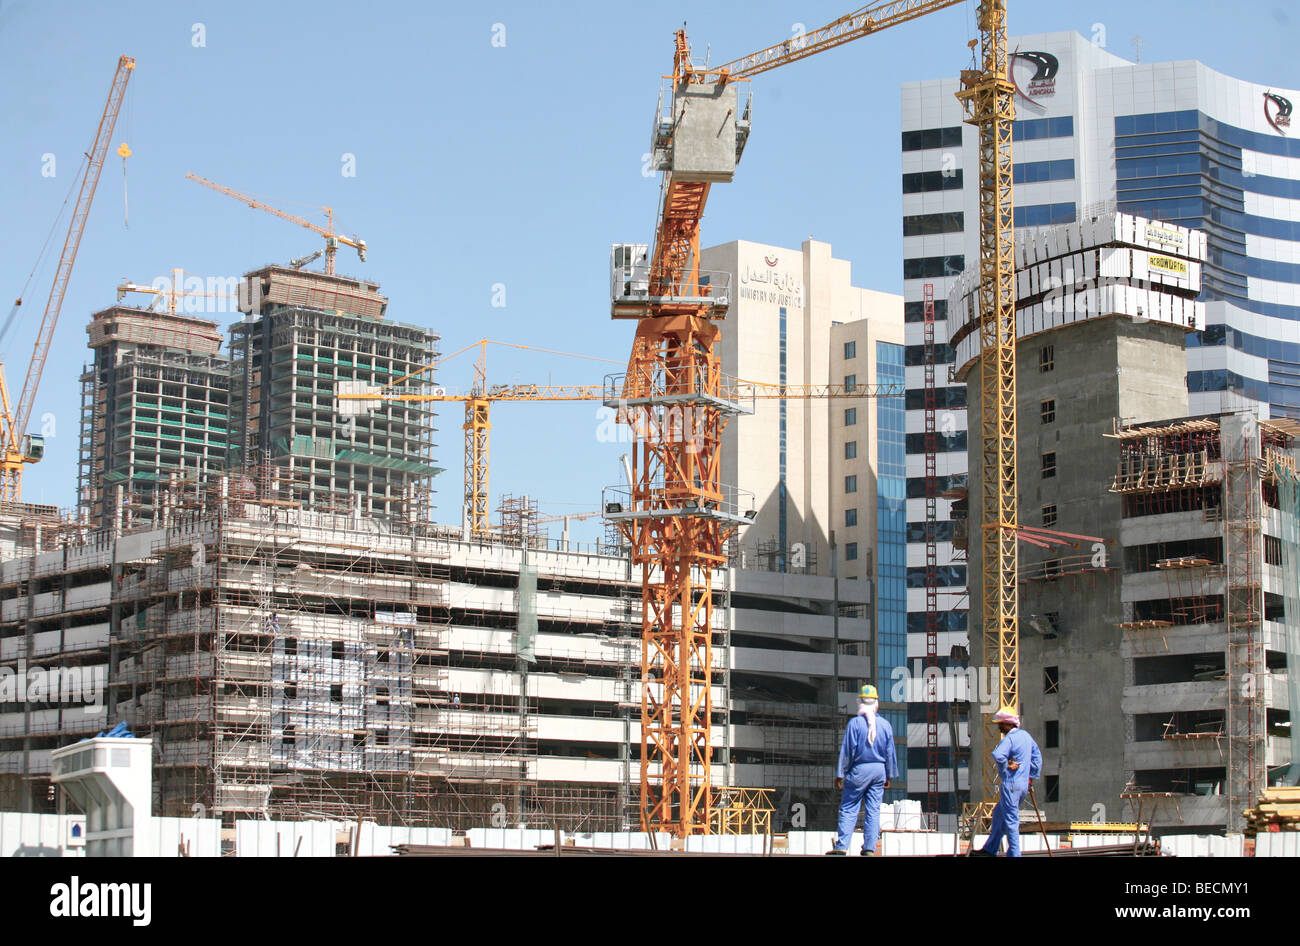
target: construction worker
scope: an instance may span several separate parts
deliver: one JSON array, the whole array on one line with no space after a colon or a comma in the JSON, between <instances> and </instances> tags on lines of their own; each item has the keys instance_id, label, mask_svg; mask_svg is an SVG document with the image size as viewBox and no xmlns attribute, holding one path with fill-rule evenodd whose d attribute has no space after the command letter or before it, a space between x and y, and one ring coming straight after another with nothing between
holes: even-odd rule
<instances>
[{"instance_id":1,"label":"construction worker","mask_svg":"<svg viewBox=\"0 0 1300 946\"><path fill-rule=\"evenodd\" d=\"M884 791L889 788L891 779L899 776L892 728L887 720L878 716L878 696L875 686L863 685L859 692L857 713L847 726L838 760L835 787L843 790L838 818L838 834L832 854L846 855L857 821L860 808L865 802L863 856L875 855L879 836L881 802Z\"/></svg>"},{"instance_id":2,"label":"construction worker","mask_svg":"<svg viewBox=\"0 0 1300 946\"><path fill-rule=\"evenodd\" d=\"M1034 779L1040 777L1042 760L1040 749L1032 737L1020 727L1020 720L1013 707L1006 706L999 710L993 718L1003 737L991 754L999 769L1000 787L999 798L991 817L990 833L983 848L970 852L976 856L997 856L1004 835L1007 840L1007 857L1021 857L1019 839L1019 808Z\"/></svg>"}]
</instances>

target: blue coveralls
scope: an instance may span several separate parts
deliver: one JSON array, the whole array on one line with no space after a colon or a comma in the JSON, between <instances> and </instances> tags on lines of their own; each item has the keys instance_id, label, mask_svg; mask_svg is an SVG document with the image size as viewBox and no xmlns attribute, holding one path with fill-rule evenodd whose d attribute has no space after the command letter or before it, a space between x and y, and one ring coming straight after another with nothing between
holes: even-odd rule
<instances>
[{"instance_id":1,"label":"blue coveralls","mask_svg":"<svg viewBox=\"0 0 1300 946\"><path fill-rule=\"evenodd\" d=\"M1003 836L1007 838L1007 856L1020 857L1019 816L1020 805L1029 788L1029 780L1040 777L1042 758L1038 745L1026 731L1018 727L1009 731L991 754L999 768L1000 786L999 798L991 817L990 833L982 851L997 855ZM1013 772L1008 767L1011 762L1018 762L1018 768Z\"/></svg>"},{"instance_id":2,"label":"blue coveralls","mask_svg":"<svg viewBox=\"0 0 1300 946\"><path fill-rule=\"evenodd\" d=\"M865 802L863 851L875 851L878 842L881 804L885 781L899 777L892 728L887 720L878 715L876 720L877 730L875 743L868 743L869 725L865 715L857 715L848 724L841 747L836 776L844 780L842 796L838 817L838 834L835 844L835 850L847 850L856 825L860 806Z\"/></svg>"}]
</instances>

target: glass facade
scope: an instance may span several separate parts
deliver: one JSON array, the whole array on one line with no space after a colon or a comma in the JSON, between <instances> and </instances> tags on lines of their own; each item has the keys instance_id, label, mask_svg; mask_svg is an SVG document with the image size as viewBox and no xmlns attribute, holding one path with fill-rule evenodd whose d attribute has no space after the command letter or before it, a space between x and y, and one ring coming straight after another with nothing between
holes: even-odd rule
<instances>
[{"instance_id":1,"label":"glass facade","mask_svg":"<svg viewBox=\"0 0 1300 946\"><path fill-rule=\"evenodd\" d=\"M906 498L905 411L903 397L877 398L877 430L876 645L875 678L877 688L885 695L892 685L894 669L907 666L906 523ZM876 379L879 384L901 386L904 382L904 345L876 342ZM907 710L887 710L883 712L893 728L900 765L900 777L886 794L887 801L905 798Z\"/></svg>"},{"instance_id":2,"label":"glass facade","mask_svg":"<svg viewBox=\"0 0 1300 946\"><path fill-rule=\"evenodd\" d=\"M1249 298L1249 278L1300 286L1300 264L1252 257L1247 250L1248 236L1300 242L1300 223L1247 213L1247 195L1287 199L1300 199L1300 181L1255 173L1243 155L1243 150L1288 158L1300 157L1300 141L1248 131L1220 122L1196 110L1118 116L1114 119L1118 203L1121 210L1206 231L1209 257L1202 270L1202 301L1227 303L1222 321L1188 337L1190 347L1224 345L1267 360L1267 378L1248 378L1224 369L1190 371L1187 378L1189 393L1231 391L1269 405L1272 416L1300 417L1300 345L1276 342L1233 326L1235 308L1244 322L1253 315L1300 322L1300 306Z\"/></svg>"}]
</instances>

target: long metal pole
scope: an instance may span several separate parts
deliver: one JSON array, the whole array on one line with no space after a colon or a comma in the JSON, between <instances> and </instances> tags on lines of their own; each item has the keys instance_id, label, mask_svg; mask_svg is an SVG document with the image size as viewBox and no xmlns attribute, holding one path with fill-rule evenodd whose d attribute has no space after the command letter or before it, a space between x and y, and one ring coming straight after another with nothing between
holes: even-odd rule
<instances>
[{"instance_id":1,"label":"long metal pole","mask_svg":"<svg viewBox=\"0 0 1300 946\"><path fill-rule=\"evenodd\" d=\"M834 706L836 717L840 708L840 696L839 683L840 675L839 660L840 652L839 629L838 559L838 553L835 532L832 528L830 532L830 540L832 589L832 613L833 659L832 702ZM837 732L838 728L838 719L834 719L834 724Z\"/></svg>"}]
</instances>

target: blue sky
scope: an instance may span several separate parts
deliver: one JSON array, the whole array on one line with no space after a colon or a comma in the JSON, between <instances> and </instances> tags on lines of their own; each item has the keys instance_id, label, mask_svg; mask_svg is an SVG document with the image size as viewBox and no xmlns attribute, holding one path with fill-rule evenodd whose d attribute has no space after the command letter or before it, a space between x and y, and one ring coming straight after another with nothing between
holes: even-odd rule
<instances>
[{"instance_id":1,"label":"blue sky","mask_svg":"<svg viewBox=\"0 0 1300 946\"><path fill-rule=\"evenodd\" d=\"M0 72L4 79L0 203L6 252L0 258L0 314L20 292L95 130L118 55L131 54L138 63L113 142L128 141L129 228L125 226L122 160L109 154L34 411L55 421L46 459L24 476L25 501L74 505L80 368L88 358L85 327L91 313L112 304L121 279L148 282L177 266L200 275L232 276L317 249L317 236L184 180L188 170L303 214L330 203L342 230L368 240L368 263L341 249L338 270L376 280L390 299L389 317L433 327L449 353L483 336L621 361L628 353L633 327L608 318L608 245L652 238L658 182L641 174L661 74L671 68L673 30L685 19L697 55L722 62L788 38L799 22L812 29L854 8L852 2L600 4L340 2L0 2ZM899 83L951 75L968 63L974 3L968 3L755 79L753 132L735 183L714 188L702 234L706 246L741 238L794 247L810 234L853 263L856 285L900 292ZM1074 29L1090 37L1104 23L1110 51L1132 59L1132 35L1142 36L1142 61L1199 59L1223 73L1281 87L1300 88L1300 15L1281 4L1012 2L1012 34ZM618 480L621 445L599 442L596 405L505 404L494 409L492 494L528 492L554 513L597 508L600 485ZM501 350L488 358L491 381L595 383L618 366ZM2 350L12 397L17 397L63 236L62 223ZM461 416L454 408L440 420L441 520L460 521ZM448 363L439 381L463 388L473 376L464 356ZM56 155L56 177L41 176L45 154ZM505 285L505 307L492 306L495 284ZM344 176L344 155L355 156L355 176ZM574 530L588 537L600 529L593 520Z\"/></svg>"}]
</instances>

